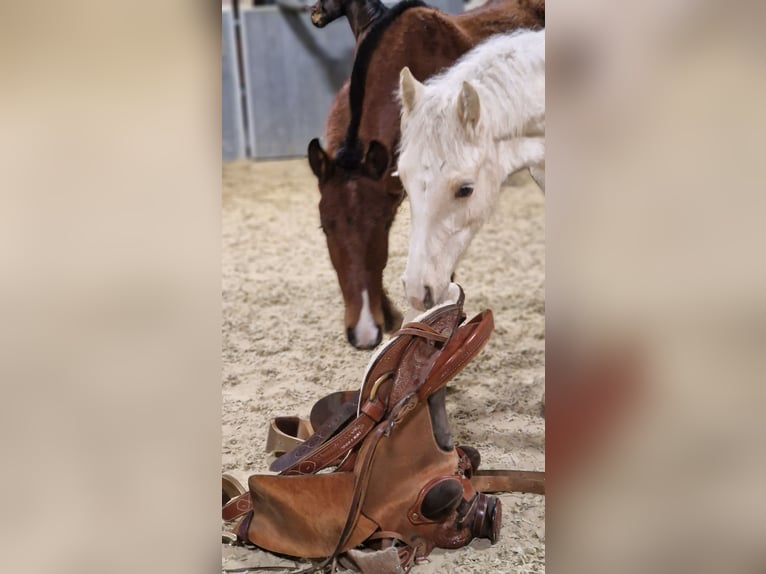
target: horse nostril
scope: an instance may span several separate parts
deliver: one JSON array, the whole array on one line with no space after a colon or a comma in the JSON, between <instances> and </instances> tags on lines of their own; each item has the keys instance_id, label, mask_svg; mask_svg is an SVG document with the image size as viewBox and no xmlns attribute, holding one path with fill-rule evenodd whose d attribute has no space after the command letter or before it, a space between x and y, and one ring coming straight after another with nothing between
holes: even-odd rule
<instances>
[{"instance_id":1,"label":"horse nostril","mask_svg":"<svg viewBox=\"0 0 766 574\"><path fill-rule=\"evenodd\" d=\"M348 327L346 332L347 338L349 342L352 346L356 347L356 337L353 329L354 328Z\"/></svg>"},{"instance_id":2,"label":"horse nostril","mask_svg":"<svg viewBox=\"0 0 766 574\"><path fill-rule=\"evenodd\" d=\"M434 306L431 288L427 285L425 288L425 296L423 300L423 302L425 310L427 310Z\"/></svg>"}]
</instances>

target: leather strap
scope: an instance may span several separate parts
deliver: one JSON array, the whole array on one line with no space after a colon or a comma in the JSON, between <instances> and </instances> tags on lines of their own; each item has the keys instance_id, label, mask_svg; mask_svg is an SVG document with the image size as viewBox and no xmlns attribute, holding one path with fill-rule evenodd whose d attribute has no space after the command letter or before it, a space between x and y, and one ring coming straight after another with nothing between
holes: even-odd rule
<instances>
[{"instance_id":1,"label":"leather strap","mask_svg":"<svg viewBox=\"0 0 766 574\"><path fill-rule=\"evenodd\" d=\"M380 440L385 436L389 436L396 424L417 405L417 397L415 393L411 393L400 400L391 410L388 417L376 426L369 440L365 442L359 454L360 459L355 470L355 480L353 496L346 523L333 553L317 566L300 571L295 574L304 574L321 570L334 561L351 536L360 514L366 496L370 478L373 458Z\"/></svg>"},{"instance_id":2,"label":"leather strap","mask_svg":"<svg viewBox=\"0 0 766 574\"><path fill-rule=\"evenodd\" d=\"M361 442L378 422L364 413L359 416L335 437L316 448L308 448L308 454L288 467L281 470L280 475L312 474L333 464L344 454ZM271 470L278 470L272 465Z\"/></svg>"},{"instance_id":3,"label":"leather strap","mask_svg":"<svg viewBox=\"0 0 766 574\"><path fill-rule=\"evenodd\" d=\"M537 471L495 470L480 470L475 472L471 478L472 484L477 491L485 493L515 492L539 494L545 495L545 473Z\"/></svg>"},{"instance_id":4,"label":"leather strap","mask_svg":"<svg viewBox=\"0 0 766 574\"><path fill-rule=\"evenodd\" d=\"M440 343L443 343L447 341L449 337L437 331L425 323L417 322L412 322L403 326L395 335L412 335L417 336Z\"/></svg>"},{"instance_id":5,"label":"leather strap","mask_svg":"<svg viewBox=\"0 0 766 574\"><path fill-rule=\"evenodd\" d=\"M344 451L340 451L336 448L322 450L326 454L319 459L314 458L315 469L301 472L286 472L290 470L297 470L301 462L314 452L319 452L323 445L339 442L338 440L328 441L337 431L356 415L357 407L355 401L347 401L340 406L339 410L329 417L324 423L313 435L290 451L273 461L270 467L271 471L286 474L308 474L326 466L337 460ZM337 436L345 434L346 438L352 432L349 426ZM304 464L303 469L310 469L312 464ZM328 461L324 458L333 456Z\"/></svg>"},{"instance_id":6,"label":"leather strap","mask_svg":"<svg viewBox=\"0 0 766 574\"><path fill-rule=\"evenodd\" d=\"M222 509L222 515L223 521L228 522L232 521L244 515L253 509L249 490L248 491L230 500Z\"/></svg>"},{"instance_id":7,"label":"leather strap","mask_svg":"<svg viewBox=\"0 0 766 574\"><path fill-rule=\"evenodd\" d=\"M421 400L428 397L448 382L459 372L481 351L488 341L494 329L494 322L491 310L485 310L457 329L438 356L425 381L418 391L418 395Z\"/></svg>"}]
</instances>

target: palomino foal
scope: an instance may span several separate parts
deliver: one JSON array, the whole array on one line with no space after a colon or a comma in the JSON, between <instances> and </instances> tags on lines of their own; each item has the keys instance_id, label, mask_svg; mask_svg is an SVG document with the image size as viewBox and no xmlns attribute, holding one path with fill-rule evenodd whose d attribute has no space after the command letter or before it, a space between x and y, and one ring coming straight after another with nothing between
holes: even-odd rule
<instances>
[{"instance_id":1,"label":"palomino foal","mask_svg":"<svg viewBox=\"0 0 766 574\"><path fill-rule=\"evenodd\" d=\"M403 279L407 298L415 309L426 309L442 301L457 263L477 231L490 216L502 184L510 174L527 167L540 186L544 186L545 76L544 31L523 31L492 37L469 52L451 68L423 84L419 83L405 66L400 75L400 100L402 105L401 142L398 163L398 175L408 193L412 216L409 252Z\"/></svg>"}]
</instances>

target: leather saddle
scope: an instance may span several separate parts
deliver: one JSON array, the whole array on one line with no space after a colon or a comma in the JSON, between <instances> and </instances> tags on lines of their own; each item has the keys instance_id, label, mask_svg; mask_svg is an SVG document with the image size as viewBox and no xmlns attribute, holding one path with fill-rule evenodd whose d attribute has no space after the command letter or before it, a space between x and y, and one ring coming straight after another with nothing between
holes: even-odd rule
<instances>
[{"instance_id":1,"label":"leather saddle","mask_svg":"<svg viewBox=\"0 0 766 574\"><path fill-rule=\"evenodd\" d=\"M466 323L463 311L464 294L460 288L458 301L437 306L402 327L370 361L359 391L335 393L319 401L312 411L311 426L316 432L274 461L269 469L278 475L251 475L247 492L231 498L222 511L224 521L238 521L235 527L238 540L278 554L322 560L304 572L321 570L341 555L361 546L375 550L388 550L397 556L397 571L407 571L417 561L426 557L435 547L460 548L476 537L497 541L502 521L500 500L486 492L515 491L544 493L544 473L516 471L478 471L480 457L475 448L453 446L445 409L446 384L482 350L494 329L492 312L487 309Z\"/></svg>"}]
</instances>

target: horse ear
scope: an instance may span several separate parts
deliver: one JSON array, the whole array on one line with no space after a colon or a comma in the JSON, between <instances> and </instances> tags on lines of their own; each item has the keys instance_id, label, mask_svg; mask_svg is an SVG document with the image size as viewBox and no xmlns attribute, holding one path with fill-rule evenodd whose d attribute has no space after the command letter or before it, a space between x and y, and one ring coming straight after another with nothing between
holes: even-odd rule
<instances>
[{"instance_id":1,"label":"horse ear","mask_svg":"<svg viewBox=\"0 0 766 574\"><path fill-rule=\"evenodd\" d=\"M379 180L386 172L388 168L389 160L388 152L385 146L376 140L372 140L370 143L362 165L365 175L375 180Z\"/></svg>"},{"instance_id":2,"label":"horse ear","mask_svg":"<svg viewBox=\"0 0 766 574\"><path fill-rule=\"evenodd\" d=\"M478 122L480 114L480 101L479 96L474 87L466 81L463 81L462 88L457 100L457 115L464 127L475 127Z\"/></svg>"},{"instance_id":3,"label":"horse ear","mask_svg":"<svg viewBox=\"0 0 766 574\"><path fill-rule=\"evenodd\" d=\"M322 148L319 142L318 138L313 138L309 144L308 149L308 158L310 166L313 172L318 179L320 184L324 183L330 177L332 168L332 162L326 153Z\"/></svg>"},{"instance_id":4,"label":"horse ear","mask_svg":"<svg viewBox=\"0 0 766 574\"><path fill-rule=\"evenodd\" d=\"M421 93L423 85L415 79L408 67L405 66L400 73L400 97L404 113L409 113L413 108Z\"/></svg>"}]
</instances>

